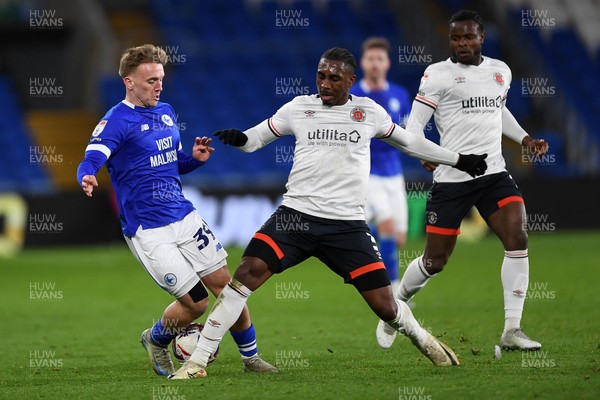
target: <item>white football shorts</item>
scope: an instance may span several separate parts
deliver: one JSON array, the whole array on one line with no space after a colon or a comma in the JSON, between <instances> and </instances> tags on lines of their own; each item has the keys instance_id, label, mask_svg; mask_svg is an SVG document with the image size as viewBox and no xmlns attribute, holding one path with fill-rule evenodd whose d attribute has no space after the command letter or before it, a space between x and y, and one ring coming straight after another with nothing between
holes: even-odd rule
<instances>
[{"instance_id":1,"label":"white football shorts","mask_svg":"<svg viewBox=\"0 0 600 400\"><path fill-rule=\"evenodd\" d=\"M407 233L408 223L408 209L404 177L400 175L388 177L384 177L375 175L370 175L369 180L365 213L366 219L368 223L377 225L389 219L393 219L397 231L403 233Z\"/></svg>"},{"instance_id":2,"label":"white football shorts","mask_svg":"<svg viewBox=\"0 0 600 400\"><path fill-rule=\"evenodd\" d=\"M177 298L184 296L205 276L226 265L226 258L228 254L196 210L194 210L181 220L159 228L144 229L140 226L133 237L125 237L127 244L134 255L161 288Z\"/></svg>"}]
</instances>

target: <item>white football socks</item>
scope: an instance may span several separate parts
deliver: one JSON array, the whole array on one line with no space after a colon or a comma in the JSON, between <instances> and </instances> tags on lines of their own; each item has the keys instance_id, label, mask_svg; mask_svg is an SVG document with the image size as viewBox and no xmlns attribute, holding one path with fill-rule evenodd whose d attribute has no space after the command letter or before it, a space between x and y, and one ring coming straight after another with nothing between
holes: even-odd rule
<instances>
[{"instance_id":1,"label":"white football socks","mask_svg":"<svg viewBox=\"0 0 600 400\"><path fill-rule=\"evenodd\" d=\"M242 312L248 297L253 293L250 290L236 280L232 280L222 291L216 301L214 306L207 318L206 323L202 331L195 350L189 359L205 368L209 358L217 349L222 339L232 326L238 319Z\"/></svg>"},{"instance_id":2,"label":"white football socks","mask_svg":"<svg viewBox=\"0 0 600 400\"><path fill-rule=\"evenodd\" d=\"M395 297L405 302L415 295L418 291L422 289L433 275L431 275L424 269L422 257L421 256L411 261L402 277L398 291L395 293Z\"/></svg>"},{"instance_id":3,"label":"white football socks","mask_svg":"<svg viewBox=\"0 0 600 400\"><path fill-rule=\"evenodd\" d=\"M504 330L505 332L511 329L519 328L528 286L529 272L528 249L523 250L506 251L501 270L501 278L504 294L505 324Z\"/></svg>"},{"instance_id":4,"label":"white football socks","mask_svg":"<svg viewBox=\"0 0 600 400\"><path fill-rule=\"evenodd\" d=\"M398 309L396 317L390 321L385 321L387 324L399 332L409 337L417 339L419 342L423 342L426 338L426 333L425 329L421 327L417 320L415 319L409 306L401 300L395 299Z\"/></svg>"}]
</instances>

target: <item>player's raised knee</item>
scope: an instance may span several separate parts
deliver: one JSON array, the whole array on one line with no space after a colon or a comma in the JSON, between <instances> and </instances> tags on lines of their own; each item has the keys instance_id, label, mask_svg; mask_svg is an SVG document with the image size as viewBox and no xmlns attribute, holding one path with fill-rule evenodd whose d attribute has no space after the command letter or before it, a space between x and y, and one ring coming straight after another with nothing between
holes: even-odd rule
<instances>
[{"instance_id":1,"label":"player's raised knee","mask_svg":"<svg viewBox=\"0 0 600 400\"><path fill-rule=\"evenodd\" d=\"M423 266L430 275L436 274L442 271L447 263L449 258L448 256L442 256L440 257L423 258Z\"/></svg>"}]
</instances>

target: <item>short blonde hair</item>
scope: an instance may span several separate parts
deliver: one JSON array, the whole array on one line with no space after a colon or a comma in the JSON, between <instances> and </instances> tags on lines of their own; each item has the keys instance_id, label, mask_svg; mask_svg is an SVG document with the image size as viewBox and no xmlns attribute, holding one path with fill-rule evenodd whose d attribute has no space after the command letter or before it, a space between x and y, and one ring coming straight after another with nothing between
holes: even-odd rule
<instances>
[{"instance_id":1,"label":"short blonde hair","mask_svg":"<svg viewBox=\"0 0 600 400\"><path fill-rule=\"evenodd\" d=\"M156 63L164 65L167 63L168 58L166 52L161 48L151 44L145 44L140 46L129 48L123 53L120 60L119 75L123 78L130 75L139 65L146 63Z\"/></svg>"}]
</instances>

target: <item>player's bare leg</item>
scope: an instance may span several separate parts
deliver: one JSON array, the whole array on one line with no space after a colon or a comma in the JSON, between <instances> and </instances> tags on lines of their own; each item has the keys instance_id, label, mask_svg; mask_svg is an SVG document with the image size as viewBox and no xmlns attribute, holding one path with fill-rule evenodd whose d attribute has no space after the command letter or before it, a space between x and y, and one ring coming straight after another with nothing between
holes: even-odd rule
<instances>
[{"instance_id":1,"label":"player's bare leg","mask_svg":"<svg viewBox=\"0 0 600 400\"><path fill-rule=\"evenodd\" d=\"M427 233L425 251L422 257L418 257L411 262L404 273L398 290L395 294L396 298L404 302L408 301L420 290L424 287L432 276L443 270L455 247L457 237L454 235L444 235L431 233ZM378 324L376 331L376 335L378 343L382 348L390 348L396 337L397 331L381 320Z\"/></svg>"},{"instance_id":2,"label":"player's bare leg","mask_svg":"<svg viewBox=\"0 0 600 400\"><path fill-rule=\"evenodd\" d=\"M168 377L170 379L187 379L207 376L205 369L209 358L216 350L225 334L239 319L246 305L247 298L272 275L264 261L255 257L243 257L241 264L235 272L233 280L224 287L216 301L214 306L209 315L205 327L202 332L195 351L187 362L177 371Z\"/></svg>"},{"instance_id":3,"label":"player's bare leg","mask_svg":"<svg viewBox=\"0 0 600 400\"><path fill-rule=\"evenodd\" d=\"M264 360L259 356L255 331L251 321L250 314L247 306L245 305L240 316L230 329L230 332L239 349L244 365L245 372L277 372L276 368ZM206 276L202 279L207 288L218 298L222 290L232 279L226 266Z\"/></svg>"},{"instance_id":4,"label":"player's bare leg","mask_svg":"<svg viewBox=\"0 0 600 400\"><path fill-rule=\"evenodd\" d=\"M505 250L505 255L502 265L501 278L504 291L505 325L500 341L501 346L505 349L534 350L539 350L542 345L538 342L530 339L521 329L521 319L528 286L529 274L528 245L528 236L526 230L526 213L524 204L518 200L507 204L496 211L488 218L487 223L496 234L502 242Z\"/></svg>"},{"instance_id":5,"label":"player's bare leg","mask_svg":"<svg viewBox=\"0 0 600 400\"><path fill-rule=\"evenodd\" d=\"M197 302L195 302L189 294L185 295L177 299L166 308L161 319L151 328L145 330L142 334L140 340L150 359L154 371L159 375L165 375L172 374L175 370L169 352L168 345L173 337L178 334L179 330L186 327L205 312L208 306L208 296Z\"/></svg>"},{"instance_id":6,"label":"player's bare leg","mask_svg":"<svg viewBox=\"0 0 600 400\"><path fill-rule=\"evenodd\" d=\"M431 360L434 365L459 365L458 359L451 349L432 335L417 322L408 306L404 302L394 299L392 293L391 286L389 285L381 288L360 292L363 297L377 316L391 328L407 336L416 347L427 357Z\"/></svg>"}]
</instances>

